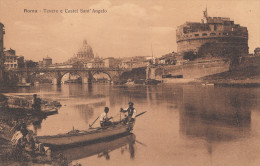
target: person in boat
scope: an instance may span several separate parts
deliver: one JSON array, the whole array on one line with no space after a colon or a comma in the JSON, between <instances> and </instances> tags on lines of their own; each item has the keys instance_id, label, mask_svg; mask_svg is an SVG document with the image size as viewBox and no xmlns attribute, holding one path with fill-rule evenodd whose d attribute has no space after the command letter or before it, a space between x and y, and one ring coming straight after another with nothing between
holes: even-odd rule
<instances>
[{"instance_id":1,"label":"person in boat","mask_svg":"<svg viewBox=\"0 0 260 166\"><path fill-rule=\"evenodd\" d=\"M135 121L135 117L137 112L135 108L133 107L134 103L132 102L127 103L129 104L129 107L125 109L121 108L120 111L121 112L126 113L125 115L125 119L122 121L126 123L129 122L133 122Z\"/></svg>"},{"instance_id":2,"label":"person in boat","mask_svg":"<svg viewBox=\"0 0 260 166\"><path fill-rule=\"evenodd\" d=\"M41 99L37 97L37 94L34 94L33 96L32 107L34 111L41 111Z\"/></svg>"},{"instance_id":3,"label":"person in boat","mask_svg":"<svg viewBox=\"0 0 260 166\"><path fill-rule=\"evenodd\" d=\"M110 120L113 118L111 116L110 118L108 117L109 107L105 107L104 110L105 111L101 114L100 119L100 126L103 127L109 126L113 124L112 123Z\"/></svg>"},{"instance_id":4,"label":"person in boat","mask_svg":"<svg viewBox=\"0 0 260 166\"><path fill-rule=\"evenodd\" d=\"M105 151L99 154L98 155L99 158L105 156L106 160L110 160L110 158L109 151Z\"/></svg>"}]
</instances>

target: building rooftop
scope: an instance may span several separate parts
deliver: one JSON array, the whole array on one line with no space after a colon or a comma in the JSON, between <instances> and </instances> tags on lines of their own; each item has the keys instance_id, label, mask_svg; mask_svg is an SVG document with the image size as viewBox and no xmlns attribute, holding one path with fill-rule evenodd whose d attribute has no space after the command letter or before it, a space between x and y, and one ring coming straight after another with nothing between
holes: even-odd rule
<instances>
[{"instance_id":1,"label":"building rooftop","mask_svg":"<svg viewBox=\"0 0 260 166\"><path fill-rule=\"evenodd\" d=\"M42 59L46 60L52 60L52 58L48 56Z\"/></svg>"},{"instance_id":2,"label":"building rooftop","mask_svg":"<svg viewBox=\"0 0 260 166\"><path fill-rule=\"evenodd\" d=\"M16 56L16 51L10 48L9 50L4 51L6 57L7 56Z\"/></svg>"}]
</instances>

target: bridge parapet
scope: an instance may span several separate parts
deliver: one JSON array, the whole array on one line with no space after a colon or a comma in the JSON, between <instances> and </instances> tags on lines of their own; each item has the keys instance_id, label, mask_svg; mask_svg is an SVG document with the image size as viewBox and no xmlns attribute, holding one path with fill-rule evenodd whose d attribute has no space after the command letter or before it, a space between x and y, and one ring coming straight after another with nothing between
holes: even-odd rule
<instances>
[{"instance_id":1,"label":"bridge parapet","mask_svg":"<svg viewBox=\"0 0 260 166\"><path fill-rule=\"evenodd\" d=\"M110 78L112 80L118 79L122 73L127 72L125 71L129 71L132 69L122 68L33 68L29 69L17 69L13 71L22 78L26 78L26 80L30 80L30 82L33 82L33 77L36 77L36 75L41 75L43 74L47 76L52 79L53 84L60 84L63 76L67 73L71 73L79 75L82 79L83 84L84 83L87 83L94 77L92 76L98 73L103 73L107 74Z\"/></svg>"},{"instance_id":2,"label":"bridge parapet","mask_svg":"<svg viewBox=\"0 0 260 166\"><path fill-rule=\"evenodd\" d=\"M129 71L132 69L124 68L32 68L28 69L15 69L14 72L38 72L55 71Z\"/></svg>"}]
</instances>

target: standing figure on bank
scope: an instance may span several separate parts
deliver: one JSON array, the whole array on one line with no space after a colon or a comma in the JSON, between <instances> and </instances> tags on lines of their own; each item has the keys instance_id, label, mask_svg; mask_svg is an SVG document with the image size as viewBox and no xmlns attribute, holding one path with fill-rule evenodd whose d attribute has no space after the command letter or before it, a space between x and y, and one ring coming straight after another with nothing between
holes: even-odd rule
<instances>
[{"instance_id":1,"label":"standing figure on bank","mask_svg":"<svg viewBox=\"0 0 260 166\"><path fill-rule=\"evenodd\" d=\"M39 98L37 98L37 94L34 94L33 97L32 103L32 107L34 111L41 111L41 99Z\"/></svg>"},{"instance_id":2,"label":"standing figure on bank","mask_svg":"<svg viewBox=\"0 0 260 166\"><path fill-rule=\"evenodd\" d=\"M100 119L100 126L103 127L112 125L112 122L109 120L113 118L111 116L109 119L108 115L109 109L108 107L105 107L104 112L101 114Z\"/></svg>"},{"instance_id":3,"label":"standing figure on bank","mask_svg":"<svg viewBox=\"0 0 260 166\"><path fill-rule=\"evenodd\" d=\"M125 115L126 117L124 120L125 123L130 122L134 122L135 121L135 117L137 112L133 106L135 104L132 102L127 103L129 104L129 107L127 109L123 109L121 108L120 112L127 113L127 115Z\"/></svg>"}]
</instances>

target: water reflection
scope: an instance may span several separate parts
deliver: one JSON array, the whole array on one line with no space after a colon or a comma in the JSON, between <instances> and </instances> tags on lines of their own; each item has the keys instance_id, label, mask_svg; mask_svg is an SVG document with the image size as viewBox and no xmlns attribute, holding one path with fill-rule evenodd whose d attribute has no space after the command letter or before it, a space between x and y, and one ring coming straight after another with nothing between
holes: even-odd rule
<instances>
[{"instance_id":1,"label":"water reflection","mask_svg":"<svg viewBox=\"0 0 260 166\"><path fill-rule=\"evenodd\" d=\"M37 135L37 130L41 129L41 127L42 119L41 119L37 121L35 121L32 123L33 127L33 130L36 135Z\"/></svg>"},{"instance_id":2,"label":"water reflection","mask_svg":"<svg viewBox=\"0 0 260 166\"><path fill-rule=\"evenodd\" d=\"M85 122L87 124L89 123L89 119L93 117L94 113L94 109L93 106L87 105L76 105L75 107L77 111L80 115L80 116Z\"/></svg>"},{"instance_id":3,"label":"water reflection","mask_svg":"<svg viewBox=\"0 0 260 166\"><path fill-rule=\"evenodd\" d=\"M221 164L224 165L236 165L242 161L246 163L250 157L253 158L260 154L257 151L259 143L260 112L259 105L259 88L236 88L204 87L192 85L183 85L133 86L89 85L78 85L72 84L59 87L55 86L32 88L25 92L29 93L40 92L40 96L49 97L62 103L63 107L59 110L59 114L51 116L42 121L41 125L35 125L35 128L40 128L37 135L52 135L69 132L74 127L79 130L85 130L89 127L86 124L92 123L103 111L105 105L110 108L110 115L119 119L119 111L120 107L126 107L129 101L133 101L138 112L147 111L146 114L137 119L135 127L133 131L138 137L148 147L142 148L138 143L138 154L135 148L137 140L128 142L121 139L108 141L91 145L86 145L69 149L53 152L56 154L62 154L70 160L90 165L111 165L210 165L211 162L217 165L226 160L226 156L239 157L239 162L231 162L234 164ZM240 153L248 150L257 153L248 153L243 157L245 153ZM99 126L98 120L94 125ZM200 160L198 160L198 152L200 155Z\"/></svg>"},{"instance_id":4,"label":"water reflection","mask_svg":"<svg viewBox=\"0 0 260 166\"><path fill-rule=\"evenodd\" d=\"M119 156L112 156L111 152L116 150L120 150L122 155L126 154L124 153L125 151L129 152L130 156L130 158L134 158L135 156L135 150L136 150L134 146L136 137L134 134L127 134L129 135L124 135L119 137L107 140L100 141L92 144L88 144L86 145L82 144L75 147L63 149L53 149L52 154L52 158L57 158L57 156L61 156L61 155L69 161L73 161L85 158L92 156L97 155L98 158L106 158L104 159L109 160L113 157L115 158Z\"/></svg>"},{"instance_id":5,"label":"water reflection","mask_svg":"<svg viewBox=\"0 0 260 166\"><path fill-rule=\"evenodd\" d=\"M183 100L181 104L180 113L180 132L185 135L189 137L198 137L206 139L210 142L215 141L228 141L239 138L243 137L247 137L250 135L251 119L251 113L252 101L250 98L253 93L251 93L246 89L224 88L188 88L186 87L183 91Z\"/></svg>"}]
</instances>

